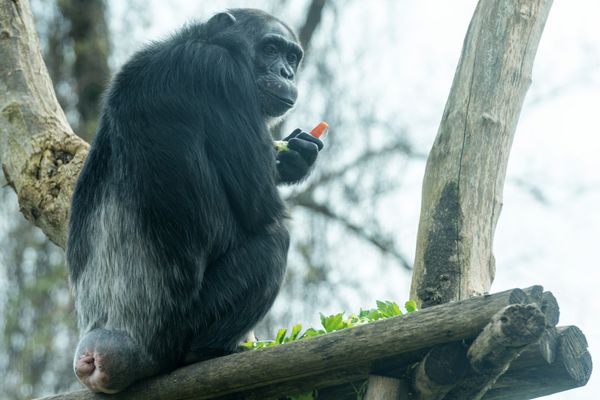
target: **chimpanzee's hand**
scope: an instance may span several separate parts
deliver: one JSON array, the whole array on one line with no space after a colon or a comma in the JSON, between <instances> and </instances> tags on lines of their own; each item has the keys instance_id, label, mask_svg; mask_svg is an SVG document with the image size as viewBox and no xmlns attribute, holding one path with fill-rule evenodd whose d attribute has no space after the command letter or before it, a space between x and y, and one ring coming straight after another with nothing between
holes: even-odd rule
<instances>
[{"instance_id":1,"label":"chimpanzee's hand","mask_svg":"<svg viewBox=\"0 0 600 400\"><path fill-rule=\"evenodd\" d=\"M300 181L308 175L312 166L315 162L319 152L323 147L323 142L300 129L296 129L288 136L283 140L288 142L288 149L284 151L278 151L276 156L280 182L287 183L296 183Z\"/></svg>"}]
</instances>

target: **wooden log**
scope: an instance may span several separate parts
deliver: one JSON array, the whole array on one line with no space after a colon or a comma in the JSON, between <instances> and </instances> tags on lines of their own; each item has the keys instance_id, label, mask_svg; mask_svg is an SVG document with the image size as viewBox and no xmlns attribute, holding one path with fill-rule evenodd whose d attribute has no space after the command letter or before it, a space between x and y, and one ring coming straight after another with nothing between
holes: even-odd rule
<instances>
[{"instance_id":1,"label":"wooden log","mask_svg":"<svg viewBox=\"0 0 600 400\"><path fill-rule=\"evenodd\" d=\"M379 361L392 358L404 359L405 365L416 362L432 346L476 337L496 312L508 305L525 303L529 298L522 289L514 289L492 295L482 296L429 308L413 313L368 324L289 344L242 353L207 361L179 369L169 374L142 382L119 394L112 395L110 399L211 399L242 392L248 393L248 398L266 399L288 394L290 389L300 392L355 380L366 375ZM102 398L86 390L49 397L45 399L95 399Z\"/></svg>"},{"instance_id":2,"label":"wooden log","mask_svg":"<svg viewBox=\"0 0 600 400\"><path fill-rule=\"evenodd\" d=\"M413 389L416 400L435 400L442 399L456 384L463 377L469 366L467 358L467 353L468 347L462 342L455 342L434 347L419 364L415 371L413 382Z\"/></svg>"},{"instance_id":3,"label":"wooden log","mask_svg":"<svg viewBox=\"0 0 600 400\"><path fill-rule=\"evenodd\" d=\"M538 307L532 304L526 305L517 304L506 307L496 314L470 347L467 355L471 366L475 371L481 374L497 373L499 371L505 372L511 361L523 350L525 346L536 341L542 335L545 325L545 317Z\"/></svg>"},{"instance_id":4,"label":"wooden log","mask_svg":"<svg viewBox=\"0 0 600 400\"><path fill-rule=\"evenodd\" d=\"M428 157L422 192L421 210L410 298L425 306L462 299L489 291L495 272L495 265L492 247L495 228L501 209L504 180L513 137L524 98L531 81L532 66L552 0L515 0L493 1L481 0L478 4L466 35L462 52L434 145Z\"/></svg>"},{"instance_id":5,"label":"wooden log","mask_svg":"<svg viewBox=\"0 0 600 400\"><path fill-rule=\"evenodd\" d=\"M524 289L525 293L529 296L529 303L537 304L545 315L547 327L553 327L558 324L560 315L560 309L557 300L551 292L544 291L542 285L537 285Z\"/></svg>"},{"instance_id":6,"label":"wooden log","mask_svg":"<svg viewBox=\"0 0 600 400\"><path fill-rule=\"evenodd\" d=\"M588 382L592 371L592 360L587 348L587 341L580 329L574 326L554 328L555 335L548 335L548 337L555 337L553 354L554 358L552 362L547 361L543 350L536 344L528 346L512 364L510 368L496 383L493 387L482 399L487 400L502 400L531 399L583 386ZM574 393L573 398L578 397Z\"/></svg>"},{"instance_id":7,"label":"wooden log","mask_svg":"<svg viewBox=\"0 0 600 400\"><path fill-rule=\"evenodd\" d=\"M416 397L430 400L441 399L458 383L468 369L468 364L466 356L467 348L458 343L452 343L434 347L427 355L415 370L413 381L413 390ZM527 303L536 304L543 311L547 321L546 325L554 326L558 322L559 308L555 298L550 292L544 292L543 286L538 285L523 289L528 297ZM540 338L540 350L544 351L547 357L551 357L552 347L546 342L551 338L547 337L543 342ZM547 330L547 336L554 330Z\"/></svg>"},{"instance_id":8,"label":"wooden log","mask_svg":"<svg viewBox=\"0 0 600 400\"><path fill-rule=\"evenodd\" d=\"M406 382L400 379L374 375L370 375L368 381L368 388L363 400L409 400L408 387Z\"/></svg>"},{"instance_id":9,"label":"wooden log","mask_svg":"<svg viewBox=\"0 0 600 400\"><path fill-rule=\"evenodd\" d=\"M516 305L508 306L496 314L470 347L467 355L472 369L476 373L462 381L443 398L447 400L461 400L465 399L480 400L490 389L501 375L507 371L511 363L524 350L526 345L537 341L544 331L545 323L545 318L538 305Z\"/></svg>"},{"instance_id":10,"label":"wooden log","mask_svg":"<svg viewBox=\"0 0 600 400\"><path fill-rule=\"evenodd\" d=\"M518 400L531 399L579 387L586 384L591 374L592 364L590 355L586 348L586 340L582 333L576 326L563 327L546 329L540 340L546 338L546 346L553 347L551 351L546 350L536 342L525 347L517 359L512 362L508 371L500 377L490 391L484 395L483 400ZM362 379L346 384L319 390L318 400L356 400L357 390L366 381ZM546 354L554 354L554 359L550 362L546 359Z\"/></svg>"}]
</instances>

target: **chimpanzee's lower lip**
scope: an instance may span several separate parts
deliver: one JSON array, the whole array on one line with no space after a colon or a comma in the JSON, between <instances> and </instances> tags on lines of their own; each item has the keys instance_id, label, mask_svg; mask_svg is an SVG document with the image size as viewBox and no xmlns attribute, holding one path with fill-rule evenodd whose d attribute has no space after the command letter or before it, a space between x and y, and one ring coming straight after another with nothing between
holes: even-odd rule
<instances>
[{"instance_id":1,"label":"chimpanzee's lower lip","mask_svg":"<svg viewBox=\"0 0 600 400\"><path fill-rule=\"evenodd\" d=\"M295 105L295 101L291 99L282 97L271 92L267 90L263 89L262 92L272 98L279 102L284 104L290 108L294 106Z\"/></svg>"}]
</instances>

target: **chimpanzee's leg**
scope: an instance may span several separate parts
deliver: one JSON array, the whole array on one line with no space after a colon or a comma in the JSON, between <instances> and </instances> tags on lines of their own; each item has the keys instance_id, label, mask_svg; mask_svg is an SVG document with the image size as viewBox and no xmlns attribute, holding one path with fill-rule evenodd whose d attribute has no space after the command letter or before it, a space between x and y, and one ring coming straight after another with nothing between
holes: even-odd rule
<instances>
[{"instance_id":1,"label":"chimpanzee's leg","mask_svg":"<svg viewBox=\"0 0 600 400\"><path fill-rule=\"evenodd\" d=\"M289 235L283 223L277 223L270 227L266 233L245 238L220 258L207 267L205 274L194 322L192 345L185 359L186 363L239 351L239 344L252 328L263 318L274 302L284 277L289 243Z\"/></svg>"}]
</instances>

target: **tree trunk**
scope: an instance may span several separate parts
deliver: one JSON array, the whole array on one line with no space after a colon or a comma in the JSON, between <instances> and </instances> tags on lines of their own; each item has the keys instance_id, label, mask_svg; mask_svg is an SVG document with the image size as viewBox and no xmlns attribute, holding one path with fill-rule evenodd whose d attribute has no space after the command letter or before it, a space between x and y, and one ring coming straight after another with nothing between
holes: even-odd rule
<instances>
[{"instance_id":1,"label":"tree trunk","mask_svg":"<svg viewBox=\"0 0 600 400\"><path fill-rule=\"evenodd\" d=\"M480 0L467 32L461 57L435 142L429 156L423 184L422 203L411 292L411 297L424 307L461 299L488 292L494 277L495 267L492 251L493 237L502 204L502 193L508 158L521 107L531 80L531 71L535 55L552 0L508 0L504 1Z\"/></svg>"}]
</instances>

